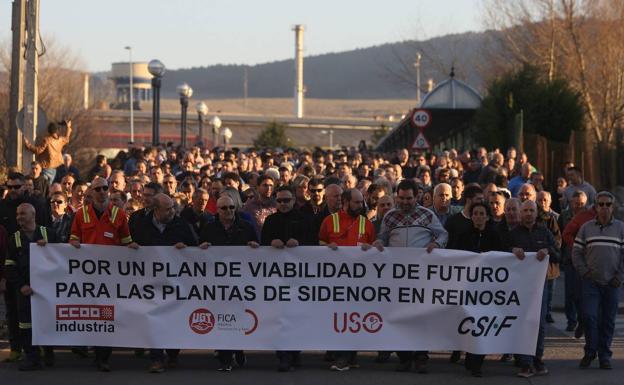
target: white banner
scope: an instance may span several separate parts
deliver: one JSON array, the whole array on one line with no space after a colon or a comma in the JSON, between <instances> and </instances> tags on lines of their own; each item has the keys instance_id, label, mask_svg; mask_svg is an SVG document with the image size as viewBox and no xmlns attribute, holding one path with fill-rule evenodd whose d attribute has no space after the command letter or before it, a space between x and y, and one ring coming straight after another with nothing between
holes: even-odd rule
<instances>
[{"instance_id":1,"label":"white banner","mask_svg":"<svg viewBox=\"0 0 624 385\"><path fill-rule=\"evenodd\" d=\"M459 350L477 353L512 353L535 354L541 300L548 261L538 262L532 253L522 262L509 253L494 252L479 254L461 251L436 249L429 255L423 249L388 248L382 253L374 249L364 252L355 247L340 247L336 252L324 247L299 247L281 250L272 248L222 247L175 249L171 247L143 247L136 251L124 247L84 245L78 250L69 245L50 245L43 247L31 245L31 265L33 341L37 345L54 345L200 349L307 350Z\"/></svg>"}]
</instances>

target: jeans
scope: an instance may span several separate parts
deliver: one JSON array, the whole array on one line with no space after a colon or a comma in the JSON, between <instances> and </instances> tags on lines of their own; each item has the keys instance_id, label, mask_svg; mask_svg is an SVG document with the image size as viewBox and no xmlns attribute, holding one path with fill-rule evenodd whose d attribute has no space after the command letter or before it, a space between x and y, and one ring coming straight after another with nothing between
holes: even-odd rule
<instances>
[{"instance_id":1,"label":"jeans","mask_svg":"<svg viewBox=\"0 0 624 385\"><path fill-rule=\"evenodd\" d=\"M564 274L565 296L565 313L568 325L574 325L581 321L581 308L580 303L581 295L581 280L572 264L562 264Z\"/></svg>"},{"instance_id":2,"label":"jeans","mask_svg":"<svg viewBox=\"0 0 624 385\"><path fill-rule=\"evenodd\" d=\"M601 285L589 279L583 279L582 284L582 305L586 344L584 349L586 355L593 356L597 353L600 361L609 361L612 355L610 348L614 332L615 320L617 315L620 289L607 285Z\"/></svg>"},{"instance_id":3,"label":"jeans","mask_svg":"<svg viewBox=\"0 0 624 385\"><path fill-rule=\"evenodd\" d=\"M551 279L553 280L547 280L548 289L547 306L547 310L546 314L551 316L552 306L552 302L553 294L555 287L556 283L556 279Z\"/></svg>"},{"instance_id":4,"label":"jeans","mask_svg":"<svg viewBox=\"0 0 624 385\"><path fill-rule=\"evenodd\" d=\"M545 340L545 319L547 311L548 291L549 285L547 284L548 280L543 283L543 291L540 314L540 318L535 356L525 355L517 355L522 368L530 367L532 365L535 358L540 359L543 357Z\"/></svg>"},{"instance_id":5,"label":"jeans","mask_svg":"<svg viewBox=\"0 0 624 385\"><path fill-rule=\"evenodd\" d=\"M46 176L48 179L50 185L52 184L55 178L57 171L55 168L43 168L42 170L42 174Z\"/></svg>"}]
</instances>

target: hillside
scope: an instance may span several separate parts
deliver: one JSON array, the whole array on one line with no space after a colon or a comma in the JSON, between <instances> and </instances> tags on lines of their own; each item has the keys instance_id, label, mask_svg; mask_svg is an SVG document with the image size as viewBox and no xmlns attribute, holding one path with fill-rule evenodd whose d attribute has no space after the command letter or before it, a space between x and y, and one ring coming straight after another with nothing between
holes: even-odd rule
<instances>
[{"instance_id":1,"label":"hillside","mask_svg":"<svg viewBox=\"0 0 624 385\"><path fill-rule=\"evenodd\" d=\"M455 65L457 77L480 90L485 87L479 72L483 48L493 32L469 33L438 37L422 42L408 41L346 51L306 57L304 63L304 80L307 98L331 99L410 99L415 97L415 72L413 63L416 52L422 52L421 72L422 86L431 78L438 82L448 77L451 66ZM228 98L243 98L244 65L217 65L215 66L173 70L168 70L163 79L162 95L166 98L176 98L175 87L185 80L194 90L194 99ZM248 97L253 98L292 98L294 83L294 65L292 59L261 64L248 67Z\"/></svg>"}]
</instances>

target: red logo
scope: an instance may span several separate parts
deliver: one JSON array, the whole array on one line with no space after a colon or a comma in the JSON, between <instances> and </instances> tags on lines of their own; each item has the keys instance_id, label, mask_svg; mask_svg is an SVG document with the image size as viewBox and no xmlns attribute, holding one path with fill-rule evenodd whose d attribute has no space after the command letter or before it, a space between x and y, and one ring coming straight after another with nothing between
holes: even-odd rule
<instances>
[{"instance_id":1,"label":"red logo","mask_svg":"<svg viewBox=\"0 0 624 385\"><path fill-rule=\"evenodd\" d=\"M110 305L56 305L56 320L84 320L107 321L114 321L115 312L114 310L114 306Z\"/></svg>"},{"instance_id":2,"label":"red logo","mask_svg":"<svg viewBox=\"0 0 624 385\"><path fill-rule=\"evenodd\" d=\"M362 316L357 312L353 312L351 313L343 313L341 317L338 313L333 313L333 325L336 333L344 333L349 332L355 334L359 333L362 329L368 333L376 333L383 327L383 320L381 315L375 312L370 312Z\"/></svg>"},{"instance_id":3,"label":"red logo","mask_svg":"<svg viewBox=\"0 0 624 385\"><path fill-rule=\"evenodd\" d=\"M210 332L214 327L215 323L215 317L208 309L200 308L192 312L189 317L189 326L195 333L200 334L206 334Z\"/></svg>"}]
</instances>

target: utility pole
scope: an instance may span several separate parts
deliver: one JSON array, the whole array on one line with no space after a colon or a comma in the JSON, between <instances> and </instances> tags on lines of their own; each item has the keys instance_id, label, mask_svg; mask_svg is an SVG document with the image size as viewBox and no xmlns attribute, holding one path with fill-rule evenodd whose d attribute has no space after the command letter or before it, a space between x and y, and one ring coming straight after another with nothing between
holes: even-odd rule
<instances>
[{"instance_id":1,"label":"utility pole","mask_svg":"<svg viewBox=\"0 0 624 385\"><path fill-rule=\"evenodd\" d=\"M26 9L26 0L14 0L12 6L12 54L10 86L10 102L8 139L6 143L7 149L7 165L12 166L21 165L22 161L22 137L20 128L17 125L17 116L23 105L23 69L25 64L24 59L24 49Z\"/></svg>"},{"instance_id":2,"label":"utility pole","mask_svg":"<svg viewBox=\"0 0 624 385\"><path fill-rule=\"evenodd\" d=\"M23 131L24 135L31 143L35 143L38 114L38 86L37 82L38 70L38 57L39 53L37 47L39 39L39 0L28 0L27 4L26 19L26 71L24 88L24 122ZM25 151L22 160L22 171L29 170L33 157L32 153Z\"/></svg>"},{"instance_id":3,"label":"utility pole","mask_svg":"<svg viewBox=\"0 0 624 385\"><path fill-rule=\"evenodd\" d=\"M243 91L244 101L244 111L246 114L247 110L247 106L248 90L248 68L246 65L244 68Z\"/></svg>"}]
</instances>

